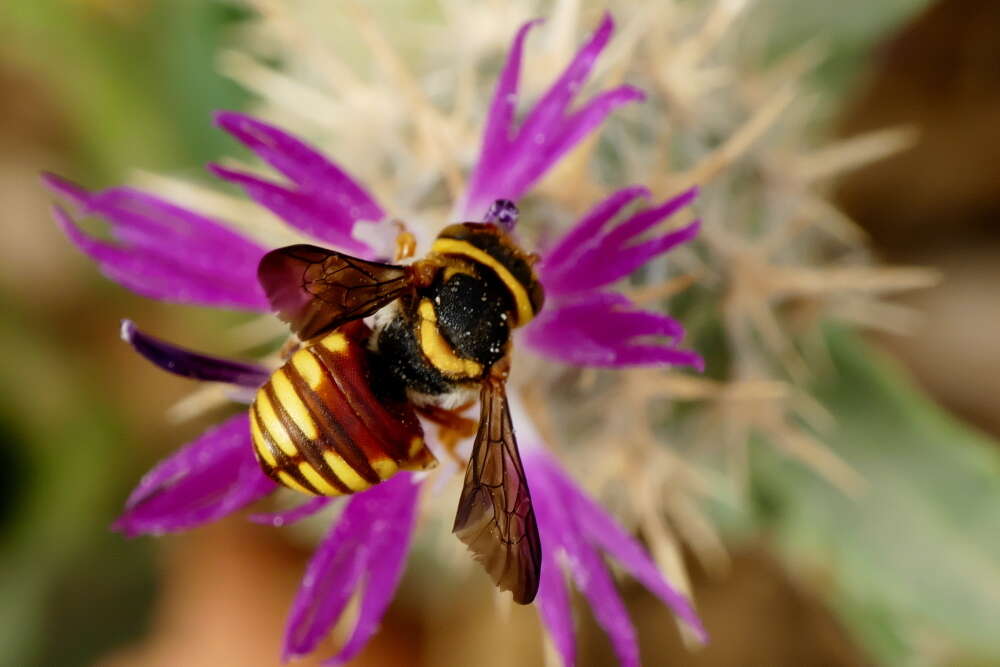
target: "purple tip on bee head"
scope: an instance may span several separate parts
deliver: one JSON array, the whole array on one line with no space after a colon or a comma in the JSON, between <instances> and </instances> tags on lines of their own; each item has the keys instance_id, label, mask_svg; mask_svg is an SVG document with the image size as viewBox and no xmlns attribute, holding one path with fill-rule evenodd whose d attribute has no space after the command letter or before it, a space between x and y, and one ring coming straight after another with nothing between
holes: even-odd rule
<instances>
[{"instance_id":1,"label":"purple tip on bee head","mask_svg":"<svg viewBox=\"0 0 1000 667\"><path fill-rule=\"evenodd\" d=\"M503 199L497 199L492 204L484 217L484 222L494 223L501 226L508 231L512 230L518 221L519 213L517 206L511 200Z\"/></svg>"}]
</instances>

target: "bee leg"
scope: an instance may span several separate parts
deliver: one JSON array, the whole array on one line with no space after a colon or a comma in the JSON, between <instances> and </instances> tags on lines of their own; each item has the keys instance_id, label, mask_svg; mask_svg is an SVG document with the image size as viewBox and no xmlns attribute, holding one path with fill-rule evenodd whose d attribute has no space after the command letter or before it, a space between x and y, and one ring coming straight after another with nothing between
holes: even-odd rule
<instances>
[{"instance_id":1,"label":"bee leg","mask_svg":"<svg viewBox=\"0 0 1000 667\"><path fill-rule=\"evenodd\" d=\"M419 413L427 419L439 426L438 437L449 457L461 466L465 466L467 462L458 456L455 450L460 442L475 435L478 429L477 421L459 414L470 407L472 403L467 403L452 410L448 410L435 406L420 406L416 408Z\"/></svg>"},{"instance_id":2,"label":"bee leg","mask_svg":"<svg viewBox=\"0 0 1000 667\"><path fill-rule=\"evenodd\" d=\"M393 222L398 229L398 233L395 242L395 246L394 261L397 262L414 256L417 244L416 237L410 232L402 221L396 220Z\"/></svg>"}]
</instances>

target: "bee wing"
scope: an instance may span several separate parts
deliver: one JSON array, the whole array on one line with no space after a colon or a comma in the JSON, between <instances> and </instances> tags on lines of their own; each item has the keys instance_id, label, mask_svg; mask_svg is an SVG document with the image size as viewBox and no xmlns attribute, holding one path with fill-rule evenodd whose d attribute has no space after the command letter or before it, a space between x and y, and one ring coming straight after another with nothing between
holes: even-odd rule
<instances>
[{"instance_id":1,"label":"bee wing","mask_svg":"<svg viewBox=\"0 0 1000 667\"><path fill-rule=\"evenodd\" d=\"M258 277L275 312L304 340L346 323L372 314L397 298L414 284L414 272L408 267L368 261L319 247L302 244L276 249L263 256L258 267Z\"/></svg>"},{"instance_id":2,"label":"bee wing","mask_svg":"<svg viewBox=\"0 0 1000 667\"><path fill-rule=\"evenodd\" d=\"M538 590L541 565L541 545L530 495L513 430L503 381L492 379L484 383L481 393L481 418L458 507L453 532L469 547L500 589L512 591L515 602L526 605L533 600Z\"/></svg>"}]
</instances>

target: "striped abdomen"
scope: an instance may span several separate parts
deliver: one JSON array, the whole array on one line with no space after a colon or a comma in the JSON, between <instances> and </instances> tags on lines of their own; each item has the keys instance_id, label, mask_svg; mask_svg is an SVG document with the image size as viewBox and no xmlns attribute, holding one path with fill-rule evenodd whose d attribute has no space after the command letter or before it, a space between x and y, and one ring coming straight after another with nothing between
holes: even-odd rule
<instances>
[{"instance_id":1,"label":"striped abdomen","mask_svg":"<svg viewBox=\"0 0 1000 667\"><path fill-rule=\"evenodd\" d=\"M363 490L390 477L400 469L419 470L434 466L437 461L426 447L419 422L408 403L381 398L373 390L370 363L364 344L369 329L359 322L341 328L301 348L259 391L250 409L252 438L257 458L266 474L280 484L299 491L316 495L341 495Z\"/></svg>"}]
</instances>

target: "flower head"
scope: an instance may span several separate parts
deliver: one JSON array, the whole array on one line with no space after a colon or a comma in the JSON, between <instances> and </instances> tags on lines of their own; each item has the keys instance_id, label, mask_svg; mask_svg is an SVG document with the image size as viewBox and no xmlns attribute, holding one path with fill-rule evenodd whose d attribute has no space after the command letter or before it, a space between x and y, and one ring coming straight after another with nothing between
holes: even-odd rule
<instances>
[{"instance_id":1,"label":"flower head","mask_svg":"<svg viewBox=\"0 0 1000 667\"><path fill-rule=\"evenodd\" d=\"M576 366L605 367L679 365L702 368L699 355L677 347L684 331L676 320L638 307L611 285L697 233L698 222L666 231L652 231L695 198L693 190L653 206L633 206L650 194L636 186L611 194L540 253L537 272L549 298L544 311L525 329L518 343L544 359ZM114 242L96 240L79 229L74 216L60 206L54 212L70 239L116 281L145 296L173 302L265 312L271 309L256 276L258 262L268 249L233 231L226 224L128 187L89 192L63 179L48 175L45 182L82 215L97 215L109 221ZM567 665L574 662L572 620L563 572L568 573L587 598L624 664L638 664L635 633L600 554L602 550L615 558L703 638L705 633L686 599L668 585L639 544L577 486L536 441L525 450L524 468L533 493L544 554L538 603L541 615ZM514 120L524 43L535 22L528 23L517 33L490 106L478 160L457 209L464 219L493 221L513 231L518 218L515 204L564 154L597 129L617 106L643 98L639 91L626 85L598 94L569 109L612 33L613 23L606 15L597 30L520 122ZM339 619L352 596L360 595L360 611L354 630L332 662L340 663L356 655L375 631L399 581L418 516L421 474L402 472L368 490L351 496L309 565L290 617L285 641L285 658L311 652ZM390 214L346 171L293 135L243 113L221 112L215 122L285 177L275 181L243 170L213 164L210 169L312 241L365 258L376 258L379 250L357 236L357 222L387 222ZM276 490L254 459L248 418L242 414L223 422L155 467L136 487L115 527L130 536L183 530L227 516ZM268 380L271 370L263 365L208 356L156 339L125 321L121 334L136 351L165 370L196 379L228 383L242 389L255 389ZM280 525L294 522L325 507L332 499L317 497L283 513L253 515L252 520ZM528 420L526 412L516 410L516 420Z\"/></svg>"}]
</instances>

